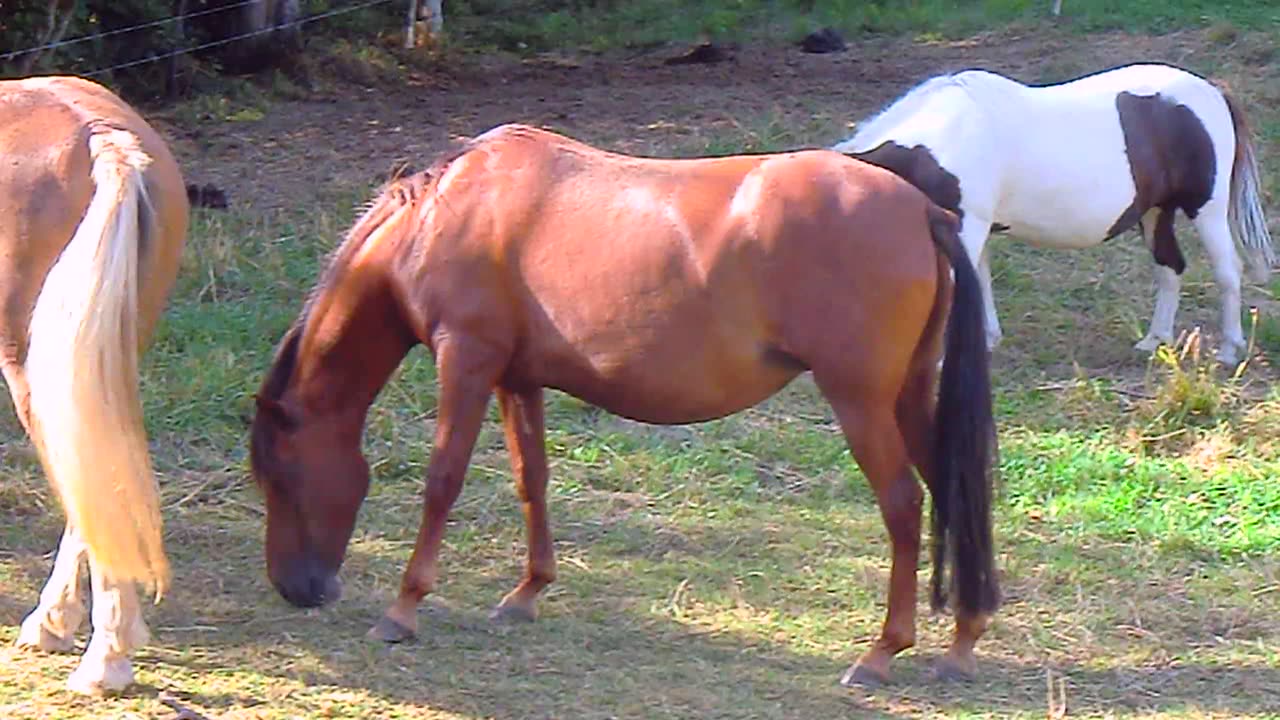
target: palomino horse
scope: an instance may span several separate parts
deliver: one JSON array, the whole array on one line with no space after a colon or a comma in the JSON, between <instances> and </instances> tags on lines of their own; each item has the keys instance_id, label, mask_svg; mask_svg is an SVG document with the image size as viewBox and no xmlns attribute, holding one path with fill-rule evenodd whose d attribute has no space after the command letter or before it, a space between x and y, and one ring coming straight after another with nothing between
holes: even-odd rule
<instances>
[{"instance_id":1,"label":"palomino horse","mask_svg":"<svg viewBox=\"0 0 1280 720\"><path fill-rule=\"evenodd\" d=\"M31 439L68 518L54 566L36 609L23 621L17 643L45 650L70 651L86 612L79 593L81 562L88 556L91 577L93 634L81 662L69 679L71 689L89 694L121 689L133 681L129 652L149 639L133 583L144 582L161 596L170 573L162 541L158 495L142 419L137 370L139 356L161 312L174 279L187 229L188 202L179 168L159 135L124 102L99 85L73 77L44 77L0 82L0 255L0 364L18 417Z\"/></svg>"},{"instance_id":2,"label":"palomino horse","mask_svg":"<svg viewBox=\"0 0 1280 720\"><path fill-rule=\"evenodd\" d=\"M1196 75L1166 65L1138 63L1055 85L1030 87L994 73L974 70L932 78L913 89L833 148L895 171L962 218L961 237L983 283L989 348L1002 337L992 293L986 242L994 225L1035 244L1059 248L1087 248L1139 225L1156 262L1156 302L1149 332L1135 347L1148 351L1172 341L1182 273L1186 265L1173 231L1176 210L1191 218L1211 260L1221 296L1221 361L1232 365L1242 360L1246 344L1241 325L1241 264L1233 239L1240 244L1256 282L1266 282L1275 259L1261 203L1258 171L1244 114L1230 96Z\"/></svg>"},{"instance_id":3,"label":"palomino horse","mask_svg":"<svg viewBox=\"0 0 1280 720\"><path fill-rule=\"evenodd\" d=\"M974 671L973 647L999 602L991 535L990 500L994 435L983 317L976 275L959 245L954 218L893 173L827 150L677 161L611 154L546 131L509 124L493 129L432 169L391 183L355 224L282 344L259 392L251 433L251 465L267 504L265 552L269 576L281 595L296 606L317 606L339 595L338 574L370 476L359 446L369 406L409 349L423 342L436 359L440 392L434 447L426 474L424 518L396 600L370 634L394 642L415 634L417 605L437 582L437 559L448 513L460 490L491 392L497 395L528 536L526 576L494 611L497 619L534 619L537 595L557 576L546 503L543 387L560 389L617 415L656 424L694 423L733 414L766 399L807 369L835 411L853 455L873 487L892 542L893 560L883 634L845 679L884 680L892 655L913 644L922 492L911 468L919 469L933 494L934 607L943 605L945 562L952 562L957 633L939 671L966 675ZM946 353L935 417L934 382L945 338Z\"/></svg>"}]
</instances>

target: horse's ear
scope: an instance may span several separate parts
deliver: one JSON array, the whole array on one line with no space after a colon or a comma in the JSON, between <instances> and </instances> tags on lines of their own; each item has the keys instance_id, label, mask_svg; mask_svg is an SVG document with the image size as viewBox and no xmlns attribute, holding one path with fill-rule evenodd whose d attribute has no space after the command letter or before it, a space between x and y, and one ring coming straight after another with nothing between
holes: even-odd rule
<instances>
[{"instance_id":1,"label":"horse's ear","mask_svg":"<svg viewBox=\"0 0 1280 720\"><path fill-rule=\"evenodd\" d=\"M278 427L289 433L298 427L298 423L294 415L285 404L276 399L265 397L258 394L253 394L254 400L259 414L266 416Z\"/></svg>"}]
</instances>

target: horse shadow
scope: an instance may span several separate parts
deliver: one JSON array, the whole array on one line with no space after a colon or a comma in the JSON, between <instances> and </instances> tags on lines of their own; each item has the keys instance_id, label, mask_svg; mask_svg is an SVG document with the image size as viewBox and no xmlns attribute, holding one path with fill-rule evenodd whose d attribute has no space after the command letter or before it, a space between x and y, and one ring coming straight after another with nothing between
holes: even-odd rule
<instances>
[{"instance_id":1,"label":"horse shadow","mask_svg":"<svg viewBox=\"0 0 1280 720\"><path fill-rule=\"evenodd\" d=\"M1280 667L1186 663L1146 666L1051 663L1010 652L1020 641L1005 639L980 646L980 677L971 683L935 682L930 666L942 648L948 620L924 614L922 645L898 658L893 683L879 688L843 688L836 680L878 627L878 616L853 622L830 646L810 647L784 636L765 636L750 622L735 623L731 615L710 626L681 616L677 602L654 594L643 575L668 571L665 567L639 568L649 546L687 552L653 524L623 515L609 531L632 536L628 549L590 554L590 568L566 568L543 603L543 616L534 624L501 625L487 620L488 605L516 578L510 563L472 565L468 557L446 554L443 586L421 613L418 639L391 647L363 637L390 597L405 553L402 541L390 542L393 553L365 542L355 544L346 564L346 597L327 608L303 611L290 607L277 596L262 573L260 518L250 512L229 519L226 512L188 513L168 530L177 582L164 604L146 611L156 639L135 656L141 682L125 700L169 695L211 718L256 707L267 708L284 696L307 713L331 712L338 702L357 703L375 714L408 708L506 720L547 717L827 717L852 713L867 717L962 713L1021 714L1051 712L1062 703L1073 713L1173 710L1251 716L1273 711ZM16 552L28 586L37 590L47 571L47 554L60 529L46 520L32 519ZM0 625L16 625L36 598L0 594ZM267 676L263 692L222 685L215 678L237 668ZM764 606L765 596L746 588L741 607L764 613L790 611ZM737 541L733 529L717 527L699 541L729 545ZM882 592L880 579L850 577L850 584L867 583L867 592ZM569 528L559 538L568 546L590 539ZM405 536L412 536L413 508L405 507ZM813 594L801 588L795 606L804 608ZM1097 562L1123 564L1119 558L1092 558ZM514 513L500 522L519 523Z\"/></svg>"}]
</instances>

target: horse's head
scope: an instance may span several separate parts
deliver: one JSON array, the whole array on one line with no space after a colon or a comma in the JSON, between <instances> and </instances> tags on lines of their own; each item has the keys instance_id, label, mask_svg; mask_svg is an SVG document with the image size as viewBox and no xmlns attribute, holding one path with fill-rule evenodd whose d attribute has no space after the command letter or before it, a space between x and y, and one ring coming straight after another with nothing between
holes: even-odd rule
<instances>
[{"instance_id":1,"label":"horse's head","mask_svg":"<svg viewBox=\"0 0 1280 720\"><path fill-rule=\"evenodd\" d=\"M250 444L252 473L265 498L267 512L265 550L269 578L280 594L296 607L315 607L337 599L341 591L337 578L360 506L369 486L369 468L360 451L360 421L353 423L346 413L314 413L272 392L273 380L292 363L297 341L296 335L288 338L258 399L252 426Z\"/></svg>"},{"instance_id":2,"label":"horse's head","mask_svg":"<svg viewBox=\"0 0 1280 720\"><path fill-rule=\"evenodd\" d=\"M252 475L265 496L267 513L265 547L268 575L281 596L296 606L314 607L335 599L340 591L337 576L370 480L369 468L360 450L366 411L403 357L420 340L404 316L389 277L402 241L417 229L415 209L426 194L425 188L439 171L396 179L359 218L332 259L297 322L285 336L258 395L250 441Z\"/></svg>"}]
</instances>

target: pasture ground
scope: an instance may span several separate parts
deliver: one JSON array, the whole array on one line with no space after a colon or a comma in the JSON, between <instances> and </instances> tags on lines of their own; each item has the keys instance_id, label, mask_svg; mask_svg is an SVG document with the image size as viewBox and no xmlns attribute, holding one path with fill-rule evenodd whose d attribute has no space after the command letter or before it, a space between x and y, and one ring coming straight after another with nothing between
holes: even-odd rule
<instances>
[{"instance_id":1,"label":"pasture ground","mask_svg":"<svg viewBox=\"0 0 1280 720\"><path fill-rule=\"evenodd\" d=\"M507 120L539 123L619 151L675 156L827 145L915 82L940 72L981 65L1029 81L1055 81L1134 59L1167 60L1222 78L1244 101L1258 129L1268 186L1280 192L1280 74L1275 35L1220 27L1155 36L1015 27L954 40L862 39L838 56L806 55L778 43L738 45L732 63L665 67L675 48L406 64L334 61L306 93L284 79L269 87L246 84L151 114L173 139L190 182L218 184L232 196L230 212L198 211L178 287L145 369L146 410L163 485L167 540L177 578L171 596L147 613L155 639L135 657L139 685L125 697L92 702L61 690L78 656L40 656L10 647L49 570L61 525L55 503L12 413L0 412L0 718L174 717L158 696L169 693L210 718L501 718L1162 717L1280 717L1280 407L1269 353L1280 352L1274 288L1249 287L1245 300L1259 307L1258 355L1237 381L1194 355L1153 360L1131 350L1151 311L1151 262L1132 234L1087 252L1046 252L1003 238L994 243L997 300L1007 336L994 364L1003 457L996 537L1008 600L980 648L980 678L972 684L937 684L928 673L950 634L948 618L930 616L922 592L919 646L898 659L894 684L873 691L838 687L838 676L880 629L888 567L884 528L825 406L806 378L755 410L698 427L656 428L620 421L562 395L550 395L551 507L561 570L533 626L493 627L486 611L519 578L524 534L497 425L487 425L447 534L441 588L423 610L419 641L385 648L362 635L394 594L417 527L435 394L429 357L417 349L375 405L365 446L376 476L344 571L345 597L322 611L295 611L270 589L263 571L261 502L246 474L246 428L254 393L277 342L357 208L398 162L424 164L456 134L475 134ZM1190 263L1178 328L1216 332L1217 293L1197 241L1182 230Z\"/></svg>"}]
</instances>

